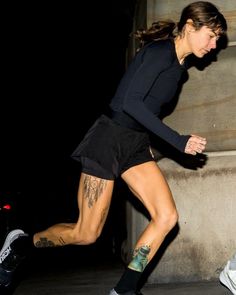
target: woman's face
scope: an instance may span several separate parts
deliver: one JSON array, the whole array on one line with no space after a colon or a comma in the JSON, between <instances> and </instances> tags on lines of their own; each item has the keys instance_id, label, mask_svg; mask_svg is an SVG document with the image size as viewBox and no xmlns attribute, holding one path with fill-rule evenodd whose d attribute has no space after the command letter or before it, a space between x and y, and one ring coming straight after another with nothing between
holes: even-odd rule
<instances>
[{"instance_id":1,"label":"woman's face","mask_svg":"<svg viewBox=\"0 0 236 295\"><path fill-rule=\"evenodd\" d=\"M189 31L188 40L191 52L196 56L200 58L211 51L211 50L216 48L216 44L219 37L216 32L206 26L202 26L199 30L195 30L193 29Z\"/></svg>"}]
</instances>

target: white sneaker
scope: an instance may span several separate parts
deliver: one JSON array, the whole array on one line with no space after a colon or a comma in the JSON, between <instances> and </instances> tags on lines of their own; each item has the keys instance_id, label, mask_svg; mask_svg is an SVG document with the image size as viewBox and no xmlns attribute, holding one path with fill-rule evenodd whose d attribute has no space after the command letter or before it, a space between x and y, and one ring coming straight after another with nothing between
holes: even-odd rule
<instances>
[{"instance_id":1,"label":"white sneaker","mask_svg":"<svg viewBox=\"0 0 236 295\"><path fill-rule=\"evenodd\" d=\"M15 240L20 236L25 235L24 231L23 231L20 229L17 229L10 231L6 238L3 246L0 252L0 263L2 263L9 254L11 250L11 246L10 248L11 243Z\"/></svg>"},{"instance_id":2,"label":"white sneaker","mask_svg":"<svg viewBox=\"0 0 236 295\"><path fill-rule=\"evenodd\" d=\"M113 289L112 289L109 294L110 295L135 295L136 293L132 291L120 294L119 294Z\"/></svg>"},{"instance_id":3,"label":"white sneaker","mask_svg":"<svg viewBox=\"0 0 236 295\"><path fill-rule=\"evenodd\" d=\"M221 283L227 287L232 293L232 294L236 295L236 254L232 259L231 261L228 261L225 267L221 273L219 278Z\"/></svg>"}]
</instances>

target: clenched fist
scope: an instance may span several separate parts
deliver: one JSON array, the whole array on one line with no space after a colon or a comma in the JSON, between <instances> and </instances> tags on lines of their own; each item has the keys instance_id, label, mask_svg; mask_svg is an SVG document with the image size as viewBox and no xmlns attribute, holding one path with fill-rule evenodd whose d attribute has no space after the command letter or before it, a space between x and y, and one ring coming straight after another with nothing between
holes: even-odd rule
<instances>
[{"instance_id":1,"label":"clenched fist","mask_svg":"<svg viewBox=\"0 0 236 295\"><path fill-rule=\"evenodd\" d=\"M187 142L185 149L185 153L193 155L196 155L198 153L202 153L205 149L206 143L207 143L206 139L197 135L193 135L193 133Z\"/></svg>"}]
</instances>

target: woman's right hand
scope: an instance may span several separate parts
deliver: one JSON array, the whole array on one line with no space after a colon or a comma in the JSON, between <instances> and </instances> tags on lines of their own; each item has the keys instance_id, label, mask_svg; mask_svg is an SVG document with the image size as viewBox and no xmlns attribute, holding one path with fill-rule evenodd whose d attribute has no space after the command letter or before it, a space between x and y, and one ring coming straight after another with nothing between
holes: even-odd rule
<instances>
[{"instance_id":1,"label":"woman's right hand","mask_svg":"<svg viewBox=\"0 0 236 295\"><path fill-rule=\"evenodd\" d=\"M193 155L196 155L197 153L201 153L205 150L206 142L207 144L206 138L204 138L200 136L192 134L188 141L187 142L185 149L185 153Z\"/></svg>"}]
</instances>

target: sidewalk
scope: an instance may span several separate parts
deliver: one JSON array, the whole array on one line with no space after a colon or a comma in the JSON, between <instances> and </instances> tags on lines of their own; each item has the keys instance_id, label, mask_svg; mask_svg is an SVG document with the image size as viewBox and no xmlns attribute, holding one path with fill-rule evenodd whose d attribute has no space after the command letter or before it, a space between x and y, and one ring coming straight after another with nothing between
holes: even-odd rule
<instances>
[{"instance_id":1,"label":"sidewalk","mask_svg":"<svg viewBox=\"0 0 236 295\"><path fill-rule=\"evenodd\" d=\"M55 248L47 248L38 250L29 257L20 268L15 278L15 283L10 290L0 290L0 295L108 295L110 290L116 284L124 270L124 266L121 259L108 254L101 253L101 248L78 247L65 248L61 247ZM220 284L219 280L215 281L173 284L164 284L152 285L146 284L141 291L145 295L233 295L228 289Z\"/></svg>"},{"instance_id":2,"label":"sidewalk","mask_svg":"<svg viewBox=\"0 0 236 295\"><path fill-rule=\"evenodd\" d=\"M108 295L110 289L112 288L119 278L123 270L122 264L116 264L112 266L108 264L100 265L66 269L60 268L61 269L36 270L21 281L12 294L17 295L95 295ZM230 291L229 291L217 281L174 284L146 285L142 290L143 295L204 295L202 294L211 295L232 295Z\"/></svg>"}]
</instances>

